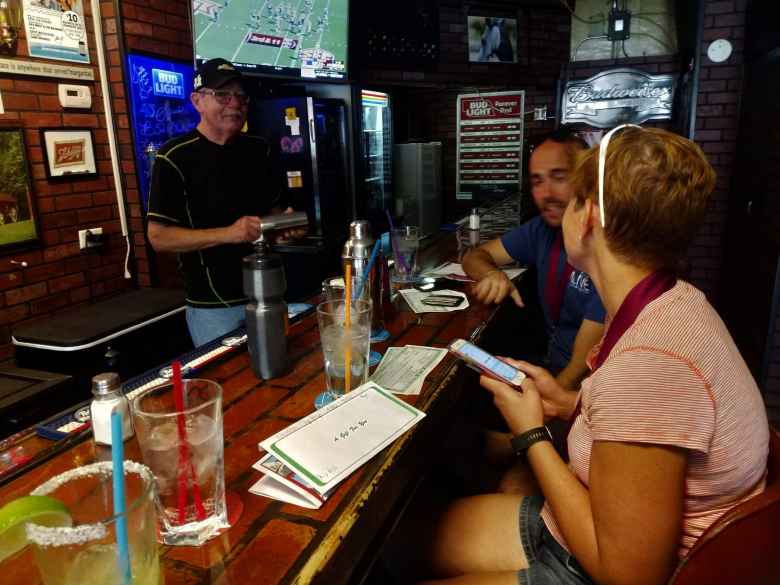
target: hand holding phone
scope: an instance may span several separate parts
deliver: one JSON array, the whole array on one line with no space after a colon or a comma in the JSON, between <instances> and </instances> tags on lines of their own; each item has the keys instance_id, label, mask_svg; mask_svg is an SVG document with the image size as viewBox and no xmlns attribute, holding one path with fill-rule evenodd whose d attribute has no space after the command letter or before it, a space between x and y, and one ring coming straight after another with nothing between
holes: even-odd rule
<instances>
[{"instance_id":1,"label":"hand holding phone","mask_svg":"<svg viewBox=\"0 0 780 585\"><path fill-rule=\"evenodd\" d=\"M526 376L523 372L487 352L473 344L463 339L456 339L448 346L448 350L464 361L469 365L490 376L513 386L519 387Z\"/></svg>"}]
</instances>

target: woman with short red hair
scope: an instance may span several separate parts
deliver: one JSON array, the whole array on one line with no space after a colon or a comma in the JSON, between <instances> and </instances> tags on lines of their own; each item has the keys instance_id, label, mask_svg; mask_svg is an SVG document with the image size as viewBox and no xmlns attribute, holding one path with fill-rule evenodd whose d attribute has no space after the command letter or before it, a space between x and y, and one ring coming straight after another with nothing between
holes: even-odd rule
<instances>
[{"instance_id":1,"label":"woman with short red hair","mask_svg":"<svg viewBox=\"0 0 780 585\"><path fill-rule=\"evenodd\" d=\"M523 362L509 361L527 373L522 392L483 375L480 383L491 392L514 436L513 445L531 466L541 494L534 495L495 494L459 500L447 510L433 540L433 566L442 583L481 585L588 585L663 585L705 529L730 508L764 489L769 436L765 410L759 390L720 318L701 292L672 273L702 223L716 176L699 148L690 141L661 129L622 128L619 134L608 133L600 147L584 153L573 176L575 194L563 217L563 236L570 263L590 275L608 312L605 334L589 355L590 374L577 393L561 389L547 371ZM557 454L543 425L553 415L573 422L568 437L568 464Z\"/></svg>"}]
</instances>

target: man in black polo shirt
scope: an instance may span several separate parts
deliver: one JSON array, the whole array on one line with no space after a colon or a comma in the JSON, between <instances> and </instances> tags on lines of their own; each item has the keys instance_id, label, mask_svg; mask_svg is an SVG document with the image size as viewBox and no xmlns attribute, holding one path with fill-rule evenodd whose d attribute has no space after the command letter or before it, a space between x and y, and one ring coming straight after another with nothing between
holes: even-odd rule
<instances>
[{"instance_id":1,"label":"man in black polo shirt","mask_svg":"<svg viewBox=\"0 0 780 585\"><path fill-rule=\"evenodd\" d=\"M191 100L201 119L195 130L165 143L158 151L153 169L148 216L148 239L155 250L178 253L186 284L187 322L194 345L199 346L241 325L244 319L244 307L248 300L243 291L241 259L254 251L252 244L260 235L260 216L281 212L281 184L274 171L270 148L264 140L241 133L247 114L249 100L241 74L225 59L213 59L204 63L196 72Z\"/></svg>"}]
</instances>

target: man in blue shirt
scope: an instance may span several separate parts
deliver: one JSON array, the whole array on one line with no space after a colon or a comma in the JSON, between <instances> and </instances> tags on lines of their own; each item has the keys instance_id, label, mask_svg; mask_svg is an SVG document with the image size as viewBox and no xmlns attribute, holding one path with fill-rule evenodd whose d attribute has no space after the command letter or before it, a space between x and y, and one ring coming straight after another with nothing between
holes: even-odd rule
<instances>
[{"instance_id":1,"label":"man in blue shirt","mask_svg":"<svg viewBox=\"0 0 780 585\"><path fill-rule=\"evenodd\" d=\"M584 361L589 351L602 337L605 312L594 286L587 274L573 269L567 262L560 229L563 214L572 194L569 176L574 164L577 151L588 146L567 128L563 127L546 138L534 151L528 164L533 198L541 214L499 238L486 243L467 254L463 261L463 267L466 273L477 282L473 291L477 299L485 303L500 303L509 295L520 308L525 305L516 287L498 267L515 261L537 267L537 285L549 336L546 366L555 374L559 383L564 387L577 390L581 381L589 371Z\"/></svg>"}]
</instances>

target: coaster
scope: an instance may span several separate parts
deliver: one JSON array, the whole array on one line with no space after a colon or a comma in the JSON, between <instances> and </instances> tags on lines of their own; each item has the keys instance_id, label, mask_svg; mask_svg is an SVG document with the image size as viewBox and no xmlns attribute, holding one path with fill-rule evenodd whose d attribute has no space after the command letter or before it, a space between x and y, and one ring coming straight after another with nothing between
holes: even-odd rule
<instances>
[{"instance_id":1,"label":"coaster","mask_svg":"<svg viewBox=\"0 0 780 585\"><path fill-rule=\"evenodd\" d=\"M236 525L243 512L244 505L239 495L233 491L227 491L225 495L228 522L231 527Z\"/></svg>"},{"instance_id":2,"label":"coaster","mask_svg":"<svg viewBox=\"0 0 780 585\"><path fill-rule=\"evenodd\" d=\"M370 342L374 343L387 341L390 337L389 331L385 329L375 330L371 332Z\"/></svg>"},{"instance_id":3,"label":"coaster","mask_svg":"<svg viewBox=\"0 0 780 585\"><path fill-rule=\"evenodd\" d=\"M368 363L369 367L373 366L377 364L381 361L382 357L382 354L376 351L371 350L369 354Z\"/></svg>"}]
</instances>

